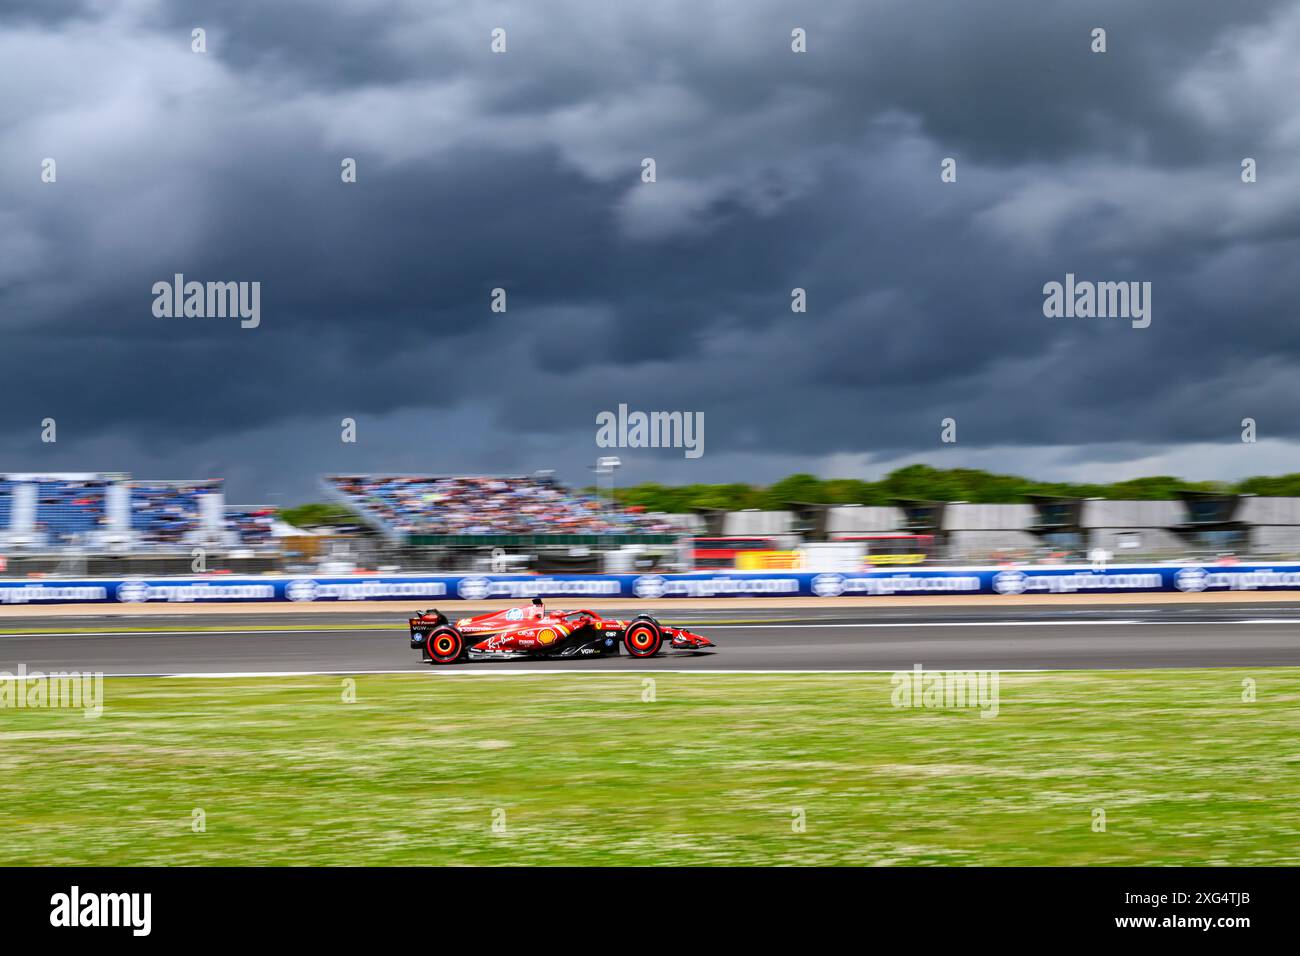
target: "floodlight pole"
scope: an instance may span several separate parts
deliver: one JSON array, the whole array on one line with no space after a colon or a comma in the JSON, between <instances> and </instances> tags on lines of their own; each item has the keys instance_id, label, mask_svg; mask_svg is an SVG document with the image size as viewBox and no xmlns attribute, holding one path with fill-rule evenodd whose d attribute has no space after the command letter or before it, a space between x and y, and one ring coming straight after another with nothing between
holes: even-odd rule
<instances>
[{"instance_id":1,"label":"floodlight pole","mask_svg":"<svg viewBox=\"0 0 1300 956\"><path fill-rule=\"evenodd\" d=\"M607 473L610 477L610 509L611 515L616 510L615 489L615 470L621 466L621 459L614 456L598 457L595 468L597 476L597 489L599 494L599 476Z\"/></svg>"}]
</instances>

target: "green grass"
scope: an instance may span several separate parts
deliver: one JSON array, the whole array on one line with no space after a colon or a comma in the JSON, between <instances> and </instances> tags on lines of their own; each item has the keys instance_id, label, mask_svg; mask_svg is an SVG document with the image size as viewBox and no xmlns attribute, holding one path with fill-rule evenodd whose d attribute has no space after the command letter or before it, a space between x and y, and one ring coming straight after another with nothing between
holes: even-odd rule
<instances>
[{"instance_id":1,"label":"green grass","mask_svg":"<svg viewBox=\"0 0 1300 956\"><path fill-rule=\"evenodd\" d=\"M1300 864L1300 668L1002 674L999 713L892 708L889 675L655 675L657 701L642 702L643 674L503 676L399 675L356 677L357 703L343 703L341 678L108 679L104 715L94 720L72 711L0 710L0 837L7 865L232 864ZM1242 679L1256 679L1258 700L1242 702ZM806 812L807 832L792 832L793 809ZM1093 832L1093 809L1106 810L1106 833ZM206 813L206 832L192 832L193 809ZM505 832L491 828L497 809L504 810Z\"/></svg>"}]
</instances>

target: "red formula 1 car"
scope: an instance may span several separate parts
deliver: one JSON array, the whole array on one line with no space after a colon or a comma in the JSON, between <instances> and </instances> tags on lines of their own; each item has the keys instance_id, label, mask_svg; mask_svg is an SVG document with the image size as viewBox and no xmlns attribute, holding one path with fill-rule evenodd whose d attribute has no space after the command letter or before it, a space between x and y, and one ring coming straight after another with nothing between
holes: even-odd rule
<instances>
[{"instance_id":1,"label":"red formula 1 car","mask_svg":"<svg viewBox=\"0 0 1300 956\"><path fill-rule=\"evenodd\" d=\"M638 615L629 620L608 620L588 610L547 612L541 599L536 597L530 605L460 619L453 623L436 609L417 613L409 621L411 647L420 649L423 660L438 664L450 664L464 660L473 661L530 658L572 658L618 656L621 647L633 658L651 658L662 650L695 651L715 646L710 640L680 628L666 627L648 615Z\"/></svg>"}]
</instances>

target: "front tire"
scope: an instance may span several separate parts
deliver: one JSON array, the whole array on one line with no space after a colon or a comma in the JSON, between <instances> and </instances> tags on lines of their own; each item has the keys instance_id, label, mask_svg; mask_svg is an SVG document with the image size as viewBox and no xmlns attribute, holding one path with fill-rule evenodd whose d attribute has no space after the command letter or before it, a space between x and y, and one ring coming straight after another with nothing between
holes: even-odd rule
<instances>
[{"instance_id":1,"label":"front tire","mask_svg":"<svg viewBox=\"0 0 1300 956\"><path fill-rule=\"evenodd\" d=\"M663 636L661 631L655 622L648 619L638 619L629 626L624 635L624 645L629 655L636 658L646 658L654 656L661 648Z\"/></svg>"},{"instance_id":2,"label":"front tire","mask_svg":"<svg viewBox=\"0 0 1300 956\"><path fill-rule=\"evenodd\" d=\"M450 664L459 659L464 649L464 639L455 628L448 626L441 626L429 632L426 641L426 650L432 662L436 664Z\"/></svg>"}]
</instances>

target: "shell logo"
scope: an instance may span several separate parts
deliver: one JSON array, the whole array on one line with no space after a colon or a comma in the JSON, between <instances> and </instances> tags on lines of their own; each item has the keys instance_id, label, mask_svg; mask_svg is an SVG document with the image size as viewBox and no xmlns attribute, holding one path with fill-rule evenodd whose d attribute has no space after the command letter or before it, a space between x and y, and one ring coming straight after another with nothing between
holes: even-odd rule
<instances>
[{"instance_id":1,"label":"shell logo","mask_svg":"<svg viewBox=\"0 0 1300 956\"><path fill-rule=\"evenodd\" d=\"M556 640L557 635L555 631L549 628L547 628L540 631L537 636L538 641L543 645L548 645Z\"/></svg>"}]
</instances>

